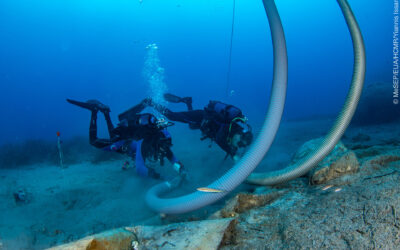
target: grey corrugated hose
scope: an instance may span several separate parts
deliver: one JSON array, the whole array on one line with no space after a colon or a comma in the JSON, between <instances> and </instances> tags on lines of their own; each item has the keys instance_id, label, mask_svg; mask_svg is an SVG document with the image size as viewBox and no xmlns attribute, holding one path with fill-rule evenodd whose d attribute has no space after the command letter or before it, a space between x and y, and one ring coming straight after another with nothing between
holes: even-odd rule
<instances>
[{"instance_id":1,"label":"grey corrugated hose","mask_svg":"<svg viewBox=\"0 0 400 250\"><path fill-rule=\"evenodd\" d=\"M281 121L283 111L286 97L287 81L287 55L285 38L280 18L273 0L263 0L264 5L270 25L273 44L274 60L274 69L271 96L269 105L264 124L258 137L243 158L224 175L206 187L225 191L218 193L209 193L197 191L190 194L175 198L167 198L169 199L160 198L160 195L167 192L176 187L173 182L164 182L155 186L148 191L146 195L146 202L152 210L160 213L171 214L175 214L187 212L201 208L214 202L222 198L245 180L261 161L273 142Z\"/></svg>"},{"instance_id":2,"label":"grey corrugated hose","mask_svg":"<svg viewBox=\"0 0 400 250\"><path fill-rule=\"evenodd\" d=\"M247 180L249 183L261 185L274 185L286 182L301 176L313 169L320 161L330 153L341 138L348 126L352 118L357 107L364 83L366 66L365 49L361 32L353 13L347 1L345 0L337 0L338 3L343 13L352 38L354 54L354 62L353 75L350 88L343 107L333 126L319 147L302 160L284 169L272 172L262 173L252 173Z\"/></svg>"}]
</instances>

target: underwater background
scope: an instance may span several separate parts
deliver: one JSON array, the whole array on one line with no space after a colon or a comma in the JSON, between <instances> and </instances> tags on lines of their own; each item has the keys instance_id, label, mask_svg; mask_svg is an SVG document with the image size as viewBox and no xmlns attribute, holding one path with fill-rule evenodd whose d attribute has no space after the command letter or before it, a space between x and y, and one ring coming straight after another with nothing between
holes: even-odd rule
<instances>
[{"instance_id":1,"label":"underwater background","mask_svg":"<svg viewBox=\"0 0 400 250\"><path fill-rule=\"evenodd\" d=\"M2 118L0 142L22 141L31 138L53 140L57 131L61 131L65 138L78 134L87 134L88 114L77 110L65 101L66 97L79 100L97 99L110 106L115 121L116 115L137 103L148 95L149 88L143 73L147 44L158 44L160 64L165 70L165 83L169 92L184 96L193 96L195 108L202 108L211 99L226 101L238 106L253 120L261 120L266 110L272 78L272 48L268 23L261 1L237 1L233 42L231 79L229 89L235 91L231 97L226 95L228 60L232 19L232 1L221 0L217 1L108 1L17 1L2 0L0 4L0 82L0 110ZM277 1L287 40L289 63L289 84L284 119L321 115L333 115L339 111L346 95L351 77L353 60L351 40L340 10L335 1ZM367 54L367 69L366 82L387 81L391 79L392 5L390 1L370 1L352 0L351 4L363 32Z\"/></svg>"},{"instance_id":2,"label":"underwater background","mask_svg":"<svg viewBox=\"0 0 400 250\"><path fill-rule=\"evenodd\" d=\"M93 149L88 142L88 132L90 113L67 103L66 98L84 101L96 98L110 107L112 121L116 124L118 115L147 97L159 98L164 92L193 97L193 108L201 109L211 100L219 100L240 107L257 135L268 107L272 76L272 44L268 22L261 0L236 0L233 37L232 32L233 0L228 0L139 0L108 1L104 0L56 0L28 1L0 0L0 200L0 249L19 249L40 249L72 241L94 233L136 223L158 224L148 220L156 215L144 204L144 193L158 181L139 178L133 170L122 171L121 167L125 158ZM297 149L306 142L326 134L341 109L349 89L353 67L353 49L349 32L337 2L325 0L283 1L277 0L276 4L283 23L287 42L289 69L288 91L282 124L272 148L256 171L280 169L290 164ZM372 136L373 132L386 130L380 137L383 141L395 136L388 130L398 127L399 108L392 105L393 1L377 1L349 0L362 32L366 48L367 59L366 86L360 106L347 139L360 133ZM226 153L208 141L200 141L200 132L191 130L184 124L177 124L169 129L172 135L174 153L185 165L193 181L170 195L186 194L197 187L206 185L226 172L235 163L230 159L223 161ZM177 222L204 217L206 213L220 209L224 205L225 200L197 213L167 218L166 222ZM58 168L57 131L62 137L66 169ZM27 192L29 204L15 204L12 194L21 188ZM103 115L99 115L99 137L108 137ZM184 110L184 105L167 104L174 111ZM231 38L233 39L230 75L228 70ZM244 184L228 198L243 190L254 190ZM382 126L388 122L393 122L390 128L369 126ZM168 176L168 164L161 171ZM391 104L370 105L379 101ZM364 146L354 145L355 150Z\"/></svg>"}]
</instances>

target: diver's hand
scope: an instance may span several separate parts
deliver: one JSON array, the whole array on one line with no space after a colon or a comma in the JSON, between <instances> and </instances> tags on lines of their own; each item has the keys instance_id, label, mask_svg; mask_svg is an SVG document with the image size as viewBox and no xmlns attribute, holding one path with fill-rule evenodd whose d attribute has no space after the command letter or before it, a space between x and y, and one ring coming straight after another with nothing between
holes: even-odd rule
<instances>
[{"instance_id":1,"label":"diver's hand","mask_svg":"<svg viewBox=\"0 0 400 250\"><path fill-rule=\"evenodd\" d=\"M189 181L188 174L188 173L184 167L184 166L181 162L177 162L173 164L173 167L174 169L179 175L182 179L181 182L187 182Z\"/></svg>"},{"instance_id":2,"label":"diver's hand","mask_svg":"<svg viewBox=\"0 0 400 250\"><path fill-rule=\"evenodd\" d=\"M180 174L184 169L184 167L182 163L180 162L175 162L173 165L174 170L178 173Z\"/></svg>"}]
</instances>

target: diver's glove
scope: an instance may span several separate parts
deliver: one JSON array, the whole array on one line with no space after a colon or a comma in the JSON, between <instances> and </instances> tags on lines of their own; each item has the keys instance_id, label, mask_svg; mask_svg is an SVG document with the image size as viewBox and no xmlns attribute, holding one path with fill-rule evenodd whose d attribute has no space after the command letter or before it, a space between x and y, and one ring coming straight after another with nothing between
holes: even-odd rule
<instances>
[{"instance_id":1,"label":"diver's glove","mask_svg":"<svg viewBox=\"0 0 400 250\"><path fill-rule=\"evenodd\" d=\"M184 169L184 167L182 163L180 162L175 162L173 165L174 170L178 173L181 174L181 173Z\"/></svg>"},{"instance_id":2,"label":"diver's glove","mask_svg":"<svg viewBox=\"0 0 400 250\"><path fill-rule=\"evenodd\" d=\"M184 169L184 165L180 162L177 162L173 164L173 167L174 169L179 175L182 179L182 182L187 181L188 181L188 174L185 168Z\"/></svg>"}]
</instances>

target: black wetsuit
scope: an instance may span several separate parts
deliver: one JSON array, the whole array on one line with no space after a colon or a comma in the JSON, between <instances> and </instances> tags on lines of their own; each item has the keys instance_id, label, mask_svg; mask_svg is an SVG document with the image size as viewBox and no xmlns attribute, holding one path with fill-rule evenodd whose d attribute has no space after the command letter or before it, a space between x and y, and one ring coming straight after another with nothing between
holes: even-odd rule
<instances>
[{"instance_id":1,"label":"black wetsuit","mask_svg":"<svg viewBox=\"0 0 400 250\"><path fill-rule=\"evenodd\" d=\"M148 176L157 178L160 176L151 169L150 169L145 166L145 158L158 158L161 149L163 155L173 164L179 162L171 150L171 136L166 129L150 128L147 126L126 126L120 125L114 128L110 117L109 112L103 112L107 125L110 138L108 139L102 139L97 137L97 112L92 112L89 133L90 144L103 150L127 154L135 158L136 168L137 173L142 176ZM141 103L128 110L132 114L137 114L143 110L146 106L142 103ZM162 165L163 165L163 157L159 158ZM131 117L132 119L139 118L140 114L135 117Z\"/></svg>"},{"instance_id":2,"label":"black wetsuit","mask_svg":"<svg viewBox=\"0 0 400 250\"><path fill-rule=\"evenodd\" d=\"M206 110L193 110L191 103L186 103L188 111L178 112L174 112L163 106L158 104L153 104L153 107L158 111L164 115L170 120L189 124L190 129L200 129L204 135L202 140L208 138L216 142L219 147L225 151L228 155L233 156L237 153L237 148L232 146L228 143L229 131L229 124L219 122L214 119L212 119Z\"/></svg>"}]
</instances>

